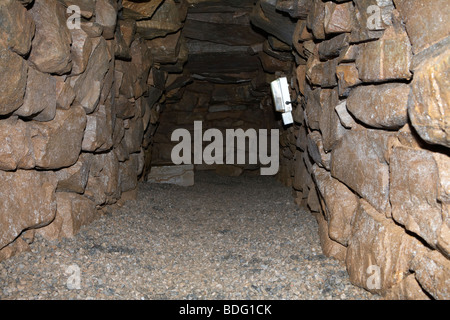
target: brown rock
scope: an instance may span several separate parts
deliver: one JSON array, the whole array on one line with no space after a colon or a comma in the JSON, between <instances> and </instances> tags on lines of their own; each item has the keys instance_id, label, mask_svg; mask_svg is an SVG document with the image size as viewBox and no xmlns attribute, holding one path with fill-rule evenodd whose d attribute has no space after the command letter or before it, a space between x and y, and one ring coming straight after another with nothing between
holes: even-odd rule
<instances>
[{"instance_id":1,"label":"brown rock","mask_svg":"<svg viewBox=\"0 0 450 320\"><path fill-rule=\"evenodd\" d=\"M445 300L450 300L450 261L446 258L436 251L431 251L424 255L419 256L414 259L411 269L415 271L416 279L427 292L436 299Z\"/></svg>"},{"instance_id":2,"label":"brown rock","mask_svg":"<svg viewBox=\"0 0 450 320\"><path fill-rule=\"evenodd\" d=\"M353 6L351 2L341 3L343 4L338 4L331 2L325 2L324 30L326 34L338 33L351 32L353 28L353 17L354 11Z\"/></svg>"},{"instance_id":3,"label":"brown rock","mask_svg":"<svg viewBox=\"0 0 450 320\"><path fill-rule=\"evenodd\" d=\"M283 61L275 58L269 55L264 52L259 52L258 55L262 65L264 71L271 73L275 73L277 71L287 71L289 70L291 66L291 62L287 61Z\"/></svg>"},{"instance_id":4,"label":"brown rock","mask_svg":"<svg viewBox=\"0 0 450 320\"><path fill-rule=\"evenodd\" d=\"M13 113L16 115L26 118L31 118L37 121L50 121L55 117L56 111L56 79L48 74L42 73L29 66L28 71L27 85L23 105Z\"/></svg>"},{"instance_id":5,"label":"brown rock","mask_svg":"<svg viewBox=\"0 0 450 320\"><path fill-rule=\"evenodd\" d=\"M450 35L450 27L448 23L442 23L446 21L450 15L450 4L445 0L424 1L416 0L394 0L397 9L406 25L406 28L412 44L414 54L416 54Z\"/></svg>"},{"instance_id":6,"label":"brown rock","mask_svg":"<svg viewBox=\"0 0 450 320\"><path fill-rule=\"evenodd\" d=\"M102 36L106 39L113 39L114 37L117 18L117 11L115 7L116 3L110 1L112 0L97 0L95 10L96 17L95 22L103 28Z\"/></svg>"},{"instance_id":7,"label":"brown rock","mask_svg":"<svg viewBox=\"0 0 450 320\"><path fill-rule=\"evenodd\" d=\"M359 79L359 73L357 67L356 69L356 64L352 63L345 63L343 64L339 64L336 68L336 75L338 79L339 96L347 96L351 90L351 88L357 86L363 82Z\"/></svg>"},{"instance_id":8,"label":"brown rock","mask_svg":"<svg viewBox=\"0 0 450 320\"><path fill-rule=\"evenodd\" d=\"M329 236L332 240L336 241L345 246L347 246L351 236L352 220L355 215L358 204L358 197L343 184L337 180L331 177L329 172L314 165L313 168L313 176L317 187L324 202L324 213L328 222L328 230Z\"/></svg>"},{"instance_id":9,"label":"brown rock","mask_svg":"<svg viewBox=\"0 0 450 320\"><path fill-rule=\"evenodd\" d=\"M405 125L408 119L407 110L408 97L410 92L410 86L406 84L394 83L375 85L356 87L351 91L347 100L347 109L355 118L368 125L375 128L394 129L399 129Z\"/></svg>"},{"instance_id":10,"label":"brown rock","mask_svg":"<svg viewBox=\"0 0 450 320\"><path fill-rule=\"evenodd\" d=\"M216 173L220 175L227 176L231 176L235 177L240 176L243 172L243 171L242 167L231 165L218 165L215 170Z\"/></svg>"},{"instance_id":11,"label":"brown rock","mask_svg":"<svg viewBox=\"0 0 450 320\"><path fill-rule=\"evenodd\" d=\"M339 56L344 49L349 46L349 34L343 33L332 38L328 40L321 42L318 46L319 58L322 60L331 59Z\"/></svg>"},{"instance_id":12,"label":"brown rock","mask_svg":"<svg viewBox=\"0 0 450 320\"><path fill-rule=\"evenodd\" d=\"M146 19L151 18L159 6L164 0L152 0L144 2L134 2L127 0L122 0L123 10L123 15L124 19L131 19L135 20Z\"/></svg>"},{"instance_id":13,"label":"brown rock","mask_svg":"<svg viewBox=\"0 0 450 320\"><path fill-rule=\"evenodd\" d=\"M356 43L359 42L363 42L380 38L383 34L383 31L392 24L392 20L391 16L394 8L392 0L380 2L377 0L354 0L355 8L354 7L355 13L354 24L352 32L352 42ZM369 9L370 6L375 6L380 9L380 16L373 15L376 13ZM378 21L375 19L382 18Z\"/></svg>"},{"instance_id":14,"label":"brown rock","mask_svg":"<svg viewBox=\"0 0 450 320\"><path fill-rule=\"evenodd\" d=\"M0 170L16 170L17 168L26 169L30 169L34 167L33 148L31 141L31 136L29 126L24 122L14 117L9 118L4 120L0 120Z\"/></svg>"},{"instance_id":15,"label":"brown rock","mask_svg":"<svg viewBox=\"0 0 450 320\"><path fill-rule=\"evenodd\" d=\"M323 167L329 170L330 168L330 154L325 153L324 149L323 148L322 135L317 131L312 131L308 136L308 152L312 159L321 167Z\"/></svg>"},{"instance_id":16,"label":"brown rock","mask_svg":"<svg viewBox=\"0 0 450 320\"><path fill-rule=\"evenodd\" d=\"M85 196L96 203L96 205L113 204L119 199L121 194L119 176L119 162L114 152L109 152L107 153L95 154L93 158L89 175L88 183L86 187Z\"/></svg>"},{"instance_id":17,"label":"brown rock","mask_svg":"<svg viewBox=\"0 0 450 320\"><path fill-rule=\"evenodd\" d=\"M54 219L56 210L55 191L57 181L53 172L46 172L18 170L14 172L5 172L0 170L0 197L2 201L0 208L0 249L13 241L24 229L33 228L38 228L50 223Z\"/></svg>"},{"instance_id":18,"label":"brown rock","mask_svg":"<svg viewBox=\"0 0 450 320\"><path fill-rule=\"evenodd\" d=\"M70 32L72 41L71 52L72 68L71 75L78 75L84 72L86 69L90 55L92 51L92 41L89 37L87 33L82 29L71 29Z\"/></svg>"},{"instance_id":19,"label":"brown rock","mask_svg":"<svg viewBox=\"0 0 450 320\"><path fill-rule=\"evenodd\" d=\"M365 201L361 198L353 223L352 236L348 244L346 263L351 282L356 285L364 288L374 293L383 293L387 290L400 283L409 273L411 263L418 251L420 247L423 247L418 240L406 234L403 229L388 219L382 214L378 212Z\"/></svg>"},{"instance_id":20,"label":"brown rock","mask_svg":"<svg viewBox=\"0 0 450 320\"><path fill-rule=\"evenodd\" d=\"M429 59L416 70L412 86L412 95L408 110L412 124L422 139L432 144L440 144L450 148L450 125L449 121L450 109L450 80L448 75L450 66L450 49L447 48L445 51L436 57Z\"/></svg>"},{"instance_id":21,"label":"brown rock","mask_svg":"<svg viewBox=\"0 0 450 320\"><path fill-rule=\"evenodd\" d=\"M294 169L294 175L292 183L292 185L295 190L302 191L306 190L309 182L311 181L311 177L305 165L302 152L297 151L295 154Z\"/></svg>"},{"instance_id":22,"label":"brown rock","mask_svg":"<svg viewBox=\"0 0 450 320\"><path fill-rule=\"evenodd\" d=\"M325 88L330 88L334 87L338 85L336 74L336 70L338 63L338 57L332 60L328 60L324 62L320 62L320 61L317 57L311 56L308 61L306 74L308 79L311 84Z\"/></svg>"},{"instance_id":23,"label":"brown rock","mask_svg":"<svg viewBox=\"0 0 450 320\"><path fill-rule=\"evenodd\" d=\"M138 154L131 154L129 159L123 162L120 162L119 167L120 165L119 173L120 185L122 193L125 192L136 189L137 185L138 167Z\"/></svg>"},{"instance_id":24,"label":"brown rock","mask_svg":"<svg viewBox=\"0 0 450 320\"><path fill-rule=\"evenodd\" d=\"M443 221L442 213L442 204L438 202L439 188L439 170L432 152L424 150L420 150L403 147L396 147L393 151L390 158L390 200L392 207L392 215L395 221L405 226L406 229L415 233L423 239L433 247L436 247L438 238ZM446 157L441 159L446 162L448 167L450 162L450 158Z\"/></svg>"},{"instance_id":25,"label":"brown rock","mask_svg":"<svg viewBox=\"0 0 450 320\"><path fill-rule=\"evenodd\" d=\"M306 92L307 101L305 109L305 114L306 122L309 127L314 130L320 130L320 121L322 110L320 98L322 89L316 89L314 90L310 90Z\"/></svg>"},{"instance_id":26,"label":"brown rock","mask_svg":"<svg viewBox=\"0 0 450 320\"><path fill-rule=\"evenodd\" d=\"M146 39L152 39L158 37L163 37L170 33L173 33L179 30L182 26L182 18L178 9L176 5L173 0L166 0L160 5L150 20L140 20L136 22L136 32Z\"/></svg>"},{"instance_id":27,"label":"brown rock","mask_svg":"<svg viewBox=\"0 0 450 320\"><path fill-rule=\"evenodd\" d=\"M338 94L337 89L323 89L321 93L320 97L322 109L319 126L320 130L322 134L323 144L324 151L327 152L331 151L336 143L342 138L346 131L344 127L341 124L339 117L335 111L335 107L339 104Z\"/></svg>"},{"instance_id":28,"label":"brown rock","mask_svg":"<svg viewBox=\"0 0 450 320\"><path fill-rule=\"evenodd\" d=\"M71 87L69 79L68 79L64 76L55 76L56 82L56 104L57 108L66 110L69 109L75 99L75 93L72 87Z\"/></svg>"},{"instance_id":29,"label":"brown rock","mask_svg":"<svg viewBox=\"0 0 450 320\"><path fill-rule=\"evenodd\" d=\"M95 1L89 0L57 0L61 2L67 7L74 5L78 6L80 9L80 13L83 18L90 19L93 15L95 11Z\"/></svg>"},{"instance_id":30,"label":"brown rock","mask_svg":"<svg viewBox=\"0 0 450 320\"><path fill-rule=\"evenodd\" d=\"M405 31L398 28L390 27L384 33L383 37L376 41L365 43L360 46L359 54L356 60L356 64L359 71L359 77L364 82L382 82L390 80L407 80L411 79L412 75L410 71L411 59L411 46L407 35Z\"/></svg>"},{"instance_id":31,"label":"brown rock","mask_svg":"<svg viewBox=\"0 0 450 320\"><path fill-rule=\"evenodd\" d=\"M355 128L358 126L357 124L349 112L348 112L346 100L344 100L344 101L338 104L335 108L335 110L343 127L347 129L350 129Z\"/></svg>"},{"instance_id":32,"label":"brown rock","mask_svg":"<svg viewBox=\"0 0 450 320\"><path fill-rule=\"evenodd\" d=\"M104 105L100 105L94 113L87 115L87 121L82 144L82 150L86 152L102 152L111 149L113 143L112 139L113 129L113 116L110 108Z\"/></svg>"},{"instance_id":33,"label":"brown rock","mask_svg":"<svg viewBox=\"0 0 450 320\"><path fill-rule=\"evenodd\" d=\"M54 240L64 238L73 238L79 231L82 226L90 223L97 217L97 210L94 202L83 196L75 193L57 192L56 197L57 209L56 216L53 222L44 228L38 230L39 234L50 240Z\"/></svg>"},{"instance_id":34,"label":"brown rock","mask_svg":"<svg viewBox=\"0 0 450 320\"><path fill-rule=\"evenodd\" d=\"M144 132L142 119L140 117L138 118L132 118L129 122L129 127L126 131L125 129L124 141L129 153L139 152L140 150Z\"/></svg>"},{"instance_id":35,"label":"brown rock","mask_svg":"<svg viewBox=\"0 0 450 320\"><path fill-rule=\"evenodd\" d=\"M18 109L22 105L27 81L27 64L20 56L11 51L0 46L0 115L4 115L9 114Z\"/></svg>"},{"instance_id":36,"label":"brown rock","mask_svg":"<svg viewBox=\"0 0 450 320\"><path fill-rule=\"evenodd\" d=\"M56 190L58 192L70 192L82 194L84 193L87 183L89 175L93 155L88 153L82 153L78 159L78 160L73 166L56 171L55 171L58 182Z\"/></svg>"},{"instance_id":37,"label":"brown rock","mask_svg":"<svg viewBox=\"0 0 450 320\"><path fill-rule=\"evenodd\" d=\"M415 278L414 274L410 274L399 283L388 290L386 294L382 299L389 300L430 300L429 296L424 292Z\"/></svg>"},{"instance_id":38,"label":"brown rock","mask_svg":"<svg viewBox=\"0 0 450 320\"><path fill-rule=\"evenodd\" d=\"M343 137L337 144L333 150L331 156L331 175L342 182L366 200L379 211L384 213L389 210L389 167L385 158L388 146L388 139L394 134L375 130L366 130L362 129L357 131L347 131Z\"/></svg>"},{"instance_id":39,"label":"brown rock","mask_svg":"<svg viewBox=\"0 0 450 320\"><path fill-rule=\"evenodd\" d=\"M312 31L315 39L323 40L326 38L325 31L325 3L322 1L314 1L314 7L311 11L307 18L307 25L308 29Z\"/></svg>"},{"instance_id":40,"label":"brown rock","mask_svg":"<svg viewBox=\"0 0 450 320\"><path fill-rule=\"evenodd\" d=\"M31 249L27 242L22 239L22 237L19 237L14 241L4 247L0 249L0 262L4 260L6 260L22 252L31 251Z\"/></svg>"},{"instance_id":41,"label":"brown rock","mask_svg":"<svg viewBox=\"0 0 450 320\"><path fill-rule=\"evenodd\" d=\"M83 107L86 113L89 114L95 110L99 102L101 93L102 83L108 70L112 57L107 47L106 41L102 37L97 39L98 43L94 45L94 49L91 55L85 72L77 77L73 77L72 84L76 95L76 99Z\"/></svg>"},{"instance_id":42,"label":"brown rock","mask_svg":"<svg viewBox=\"0 0 450 320\"><path fill-rule=\"evenodd\" d=\"M20 55L24 56L29 53L31 46L31 41L35 32L35 25L30 15L24 7L16 0L4 0L0 5L0 19L2 22L2 31L0 37L0 47L8 48Z\"/></svg>"},{"instance_id":43,"label":"brown rock","mask_svg":"<svg viewBox=\"0 0 450 320\"><path fill-rule=\"evenodd\" d=\"M155 62L160 63L177 63L178 57L180 51L181 39L180 40L181 30L179 32L169 35L163 38L156 38L146 42L153 56Z\"/></svg>"},{"instance_id":44,"label":"brown rock","mask_svg":"<svg viewBox=\"0 0 450 320\"><path fill-rule=\"evenodd\" d=\"M347 253L347 248L334 240L330 239L328 232L328 226L327 222L321 212L314 214L319 226L319 236L322 249L325 256L335 258L340 261L345 261Z\"/></svg>"},{"instance_id":45,"label":"brown rock","mask_svg":"<svg viewBox=\"0 0 450 320\"><path fill-rule=\"evenodd\" d=\"M68 110L57 110L54 120L47 122L32 122L30 126L34 153L36 163L36 167L44 169L57 169L73 165L77 160L81 150L82 140L86 124L86 116L82 107L74 105Z\"/></svg>"},{"instance_id":46,"label":"brown rock","mask_svg":"<svg viewBox=\"0 0 450 320\"><path fill-rule=\"evenodd\" d=\"M31 14L36 25L36 33L32 43L32 48L29 59L36 67L40 72L62 74L66 73L71 70L70 53L71 37L66 25L65 8L61 3L55 0L36 0L29 11Z\"/></svg>"},{"instance_id":47,"label":"brown rock","mask_svg":"<svg viewBox=\"0 0 450 320\"><path fill-rule=\"evenodd\" d=\"M190 186L194 185L194 165L178 165L176 166L152 166L151 170L146 179L146 181L154 183L165 183L174 184L182 186Z\"/></svg>"}]
</instances>

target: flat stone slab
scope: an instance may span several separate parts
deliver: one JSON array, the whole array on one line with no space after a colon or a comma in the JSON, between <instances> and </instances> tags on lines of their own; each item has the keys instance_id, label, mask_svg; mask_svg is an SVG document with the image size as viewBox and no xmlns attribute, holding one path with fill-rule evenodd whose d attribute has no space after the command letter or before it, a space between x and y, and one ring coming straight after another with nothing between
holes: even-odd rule
<instances>
[{"instance_id":1,"label":"flat stone slab","mask_svg":"<svg viewBox=\"0 0 450 320\"><path fill-rule=\"evenodd\" d=\"M158 166L152 167L150 172L147 178L147 182L158 183L165 183L178 185L183 186L194 186L194 165L177 165L175 166Z\"/></svg>"}]
</instances>

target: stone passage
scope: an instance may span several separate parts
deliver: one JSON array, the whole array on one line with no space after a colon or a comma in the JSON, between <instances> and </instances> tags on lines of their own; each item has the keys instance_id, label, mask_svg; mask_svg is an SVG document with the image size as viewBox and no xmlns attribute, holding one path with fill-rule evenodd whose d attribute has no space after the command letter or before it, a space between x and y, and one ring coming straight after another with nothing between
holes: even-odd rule
<instances>
[{"instance_id":1,"label":"stone passage","mask_svg":"<svg viewBox=\"0 0 450 320\"><path fill-rule=\"evenodd\" d=\"M192 135L198 121L204 131L224 133L228 130L279 130L279 171L276 178L290 188L286 191L302 209L311 211L317 220L323 254L343 262L353 284L385 297L400 299L450 299L450 76L450 1L444 0L0 0L0 259L0 263L29 250L35 238L53 241L74 237L85 226L136 196L138 184L159 175L168 166L172 166L172 151L178 142L170 139L174 130L183 129ZM291 94L294 124L285 127L275 110L269 83L286 76ZM195 162L187 177L206 169L236 177L259 169L262 163L208 164ZM211 136L191 149L193 158L213 141ZM160 199L154 196L147 205L155 206ZM171 189L161 189L161 198L167 197ZM290 212L280 209L277 213L282 217ZM264 194L254 196L264 204ZM292 246L292 255L302 248Z\"/></svg>"},{"instance_id":2,"label":"stone passage","mask_svg":"<svg viewBox=\"0 0 450 320\"><path fill-rule=\"evenodd\" d=\"M351 284L344 266L337 261L322 254L315 219L310 213L296 206L287 187L269 177L250 176L238 177L222 177L210 172L197 173L195 186L188 188L169 185L144 183L139 186L138 201L128 202L125 207L82 228L74 239L65 239L60 242L40 240L31 245L31 251L0 263L0 276L2 283L0 290L0 299L66 299L70 298L87 299L91 298L112 299L374 299L379 298ZM80 268L80 289L68 289L67 284L75 274L76 266Z\"/></svg>"}]
</instances>

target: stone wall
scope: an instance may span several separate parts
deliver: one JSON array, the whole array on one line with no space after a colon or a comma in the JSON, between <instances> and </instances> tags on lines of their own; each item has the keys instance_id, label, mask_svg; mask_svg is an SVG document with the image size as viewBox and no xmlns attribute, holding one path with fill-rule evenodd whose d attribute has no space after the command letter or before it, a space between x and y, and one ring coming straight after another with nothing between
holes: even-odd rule
<instances>
[{"instance_id":1,"label":"stone wall","mask_svg":"<svg viewBox=\"0 0 450 320\"><path fill-rule=\"evenodd\" d=\"M413 299L450 299L450 247L449 68L450 4L445 0L273 0L245 1L159 0L145 1L111 0L2 0L0 7L0 261L27 249L37 233L49 239L74 236L80 228L134 195L138 181L144 179L152 166L170 162L171 134L175 128L183 127L192 130L194 120L204 121L204 129L267 128L282 127L273 110L269 83L281 76L288 76L294 105L294 125L283 127L280 138L280 169L277 178L292 188L297 203L310 209L317 219L324 253L345 263L353 283L388 298ZM74 13L66 10L71 4L79 7L81 16L79 29L69 24Z\"/></svg>"},{"instance_id":2,"label":"stone wall","mask_svg":"<svg viewBox=\"0 0 450 320\"><path fill-rule=\"evenodd\" d=\"M256 25L269 8L277 8L290 14L296 25L292 40L288 37L283 40L292 45L296 59L296 70L289 75L295 80L294 88L300 93L295 111L295 124L285 129L281 143L283 159L279 179L294 189L298 205L306 206L314 213L319 224L321 243L325 254L345 262L352 283L389 298L450 299L450 280L449 157L450 137L449 133L450 99L449 83L450 25L444 22L450 17L449 1L393 0L380 1L370 0L338 1L306 0L300 1L280 1L262 0L257 5ZM277 30L262 26L268 32L282 39ZM292 27L289 21L279 29L286 30Z\"/></svg>"},{"instance_id":3,"label":"stone wall","mask_svg":"<svg viewBox=\"0 0 450 320\"><path fill-rule=\"evenodd\" d=\"M168 44L164 50L173 50L173 39L168 36L181 28L186 14L187 4L171 1L152 1L148 3L137 3L124 0L5 0L0 3L1 34L0 40L0 261L27 249L37 233L49 239L74 236L83 225L108 212L110 207L134 196L138 182L148 170L153 135L157 126L161 107L158 101L165 96L165 82L155 84L153 78L159 67L158 57L169 58L169 53L156 46L152 39ZM186 61L178 49L172 52L171 62ZM75 4L80 10L67 10Z\"/></svg>"}]
</instances>

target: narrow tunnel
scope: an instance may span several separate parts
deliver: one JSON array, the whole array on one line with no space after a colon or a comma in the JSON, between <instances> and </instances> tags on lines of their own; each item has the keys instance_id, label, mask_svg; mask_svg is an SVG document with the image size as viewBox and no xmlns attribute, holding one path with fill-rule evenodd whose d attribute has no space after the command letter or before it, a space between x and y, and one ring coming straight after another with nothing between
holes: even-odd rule
<instances>
[{"instance_id":1,"label":"narrow tunnel","mask_svg":"<svg viewBox=\"0 0 450 320\"><path fill-rule=\"evenodd\" d=\"M450 2L441 0L1 0L0 11L0 299L291 299L450 299L450 116L450 23Z\"/></svg>"}]
</instances>

